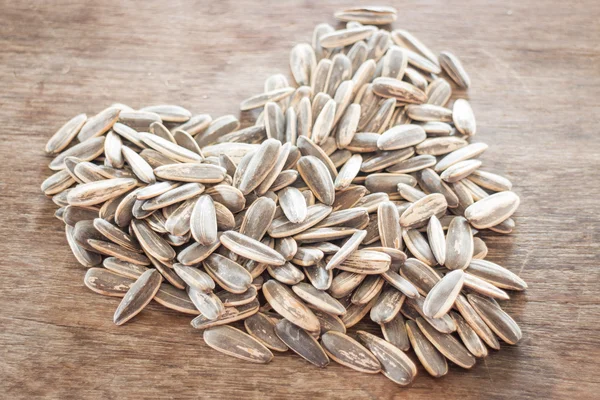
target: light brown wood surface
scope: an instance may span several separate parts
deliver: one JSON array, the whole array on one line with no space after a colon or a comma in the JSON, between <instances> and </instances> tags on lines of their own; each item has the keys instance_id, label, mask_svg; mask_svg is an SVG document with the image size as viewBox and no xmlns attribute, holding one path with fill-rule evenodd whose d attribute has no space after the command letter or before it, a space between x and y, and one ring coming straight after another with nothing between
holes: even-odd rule
<instances>
[{"instance_id":1,"label":"light brown wood surface","mask_svg":"<svg viewBox=\"0 0 600 400\"><path fill-rule=\"evenodd\" d=\"M203 344L201 333L190 328L190 317L170 312L155 303L125 326L115 327L111 318L119 300L94 294L82 285L85 269L78 265L67 246L62 223L53 217L55 205L40 193L39 185L50 173L43 150L48 137L69 118L80 112L94 113L116 101L136 107L164 103L180 104L197 113L208 112L214 117L229 113L238 115L239 101L262 90L264 79L276 72L288 72L289 51L296 42L309 41L315 24L326 21L334 24L333 11L350 3L310 1L0 1L0 219L0 394L6 399L59 398L265 398L540 399L596 399L600 390L600 221L600 3L596 1L405 1L391 3L400 10L396 26L410 30L436 51L451 50L462 59L473 80L468 94L478 119L477 139L491 145L482 158L485 168L508 175L522 200L513 236L484 234L492 259L521 275L531 286L525 293L515 293L505 307L523 328L524 339L516 346L503 345L469 371L452 366L446 378L432 379L422 369L411 388L401 388L382 376L364 375L334 363L321 371L290 353L279 355L269 365L255 365L224 356Z\"/></svg>"}]
</instances>

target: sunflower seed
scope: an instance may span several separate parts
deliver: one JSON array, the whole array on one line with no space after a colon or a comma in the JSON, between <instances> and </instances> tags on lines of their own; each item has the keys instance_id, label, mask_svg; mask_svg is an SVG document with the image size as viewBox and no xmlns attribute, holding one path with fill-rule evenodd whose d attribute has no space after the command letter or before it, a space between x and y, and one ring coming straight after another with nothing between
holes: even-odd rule
<instances>
[{"instance_id":1,"label":"sunflower seed","mask_svg":"<svg viewBox=\"0 0 600 400\"><path fill-rule=\"evenodd\" d=\"M121 110L115 107L109 107L92 117L88 118L78 132L77 137L80 142L83 142L102 135L108 131L115 123L120 116Z\"/></svg>"},{"instance_id":2,"label":"sunflower seed","mask_svg":"<svg viewBox=\"0 0 600 400\"><path fill-rule=\"evenodd\" d=\"M371 373L373 374L381 371L381 365L375 356L368 350L354 339L342 333L334 331L325 332L321 337L321 343L327 354L332 359L338 363L361 372Z\"/></svg>"},{"instance_id":3,"label":"sunflower seed","mask_svg":"<svg viewBox=\"0 0 600 400\"><path fill-rule=\"evenodd\" d=\"M122 325L142 311L145 306L149 303L158 291L162 282L162 278L156 269L150 269L146 271L132 284L115 312L113 320L116 325Z\"/></svg>"},{"instance_id":4,"label":"sunflower seed","mask_svg":"<svg viewBox=\"0 0 600 400\"><path fill-rule=\"evenodd\" d=\"M129 110L125 110L120 112L118 119L119 122L132 128L139 131L147 131L150 125L154 122L161 122L160 116L154 112Z\"/></svg>"},{"instance_id":5,"label":"sunflower seed","mask_svg":"<svg viewBox=\"0 0 600 400\"><path fill-rule=\"evenodd\" d=\"M361 230L352 234L352 235L345 243L335 255L328 260L326 267L327 270L331 270L336 267L339 268L341 264L345 262L356 250L361 243L364 239L366 235L366 231Z\"/></svg>"},{"instance_id":6,"label":"sunflower seed","mask_svg":"<svg viewBox=\"0 0 600 400\"><path fill-rule=\"evenodd\" d=\"M327 355L323 349L316 340L306 331L305 331L284 318L275 324L275 332L281 341L284 343L293 351L309 362L321 368L325 367L329 362Z\"/></svg>"},{"instance_id":7,"label":"sunflower seed","mask_svg":"<svg viewBox=\"0 0 600 400\"><path fill-rule=\"evenodd\" d=\"M232 293L226 290L223 290L215 294L221 300L225 307L239 306L246 305L252 302L256 299L257 295L257 290L254 286L250 286L245 292L241 293Z\"/></svg>"},{"instance_id":8,"label":"sunflower seed","mask_svg":"<svg viewBox=\"0 0 600 400\"><path fill-rule=\"evenodd\" d=\"M394 98L398 101L404 103L422 103L426 101L427 97L423 91L408 83L392 78L381 77L375 79L373 82L373 92L378 95L385 98Z\"/></svg>"},{"instance_id":9,"label":"sunflower seed","mask_svg":"<svg viewBox=\"0 0 600 400\"><path fill-rule=\"evenodd\" d=\"M416 229L410 229L408 230L403 230L402 233L404 242L411 254L424 263L430 266L433 266L437 264L437 261L427 241L421 233ZM448 242L447 245L447 256L446 263L448 263Z\"/></svg>"},{"instance_id":10,"label":"sunflower seed","mask_svg":"<svg viewBox=\"0 0 600 400\"><path fill-rule=\"evenodd\" d=\"M285 318L296 325L309 331L314 331L319 329L319 321L309 308L294 295L292 291L285 286L273 280L265 282L262 289L266 299L273 309Z\"/></svg>"},{"instance_id":11,"label":"sunflower seed","mask_svg":"<svg viewBox=\"0 0 600 400\"><path fill-rule=\"evenodd\" d=\"M248 317L257 313L259 309L259 303L256 299L249 303L236 307L226 307L225 309L218 319L212 321L201 315L192 320L191 325L196 329L208 329L215 326L220 326L248 318Z\"/></svg>"},{"instance_id":12,"label":"sunflower seed","mask_svg":"<svg viewBox=\"0 0 600 400\"><path fill-rule=\"evenodd\" d=\"M49 168L54 171L58 171L66 168L65 161L68 157L75 157L83 161L90 161L95 159L102 154L104 148L105 136L91 139L73 146L57 155L49 164Z\"/></svg>"},{"instance_id":13,"label":"sunflower seed","mask_svg":"<svg viewBox=\"0 0 600 400\"><path fill-rule=\"evenodd\" d=\"M371 26L364 26L355 28L338 30L321 36L320 43L322 47L328 49L346 46L367 38L373 34L377 29Z\"/></svg>"},{"instance_id":14,"label":"sunflower seed","mask_svg":"<svg viewBox=\"0 0 600 400\"><path fill-rule=\"evenodd\" d=\"M247 332L266 347L274 351L285 352L288 348L282 340L277 337L275 330L275 323L267 316L261 313L257 313L243 321Z\"/></svg>"},{"instance_id":15,"label":"sunflower seed","mask_svg":"<svg viewBox=\"0 0 600 400\"><path fill-rule=\"evenodd\" d=\"M467 272L476 276L502 289L515 290L525 290L528 286L521 278L507 269L489 261L484 260L472 259L466 271Z\"/></svg>"},{"instance_id":16,"label":"sunflower seed","mask_svg":"<svg viewBox=\"0 0 600 400\"><path fill-rule=\"evenodd\" d=\"M188 285L199 291L207 292L214 290L215 286L215 282L213 280L208 274L203 271L193 267L187 266L178 263L174 263L173 267L178 276Z\"/></svg>"},{"instance_id":17,"label":"sunflower seed","mask_svg":"<svg viewBox=\"0 0 600 400\"><path fill-rule=\"evenodd\" d=\"M364 6L360 7L353 7L334 13L335 18L341 21L356 21L363 24L376 25L382 25L389 24L395 21L397 17L397 10L391 7L379 6Z\"/></svg>"},{"instance_id":18,"label":"sunflower seed","mask_svg":"<svg viewBox=\"0 0 600 400\"><path fill-rule=\"evenodd\" d=\"M441 194L435 193L426 196L418 200L411 205L404 212L400 218L400 225L405 228L410 229L419 226L428 221L431 217L444 212L448 206L445 197Z\"/></svg>"},{"instance_id":19,"label":"sunflower seed","mask_svg":"<svg viewBox=\"0 0 600 400\"><path fill-rule=\"evenodd\" d=\"M448 208L454 208L458 207L458 198L456 195L439 176L435 171L429 168L427 168L419 171L415 174L417 182L423 191L428 194L435 193L441 193L446 199Z\"/></svg>"},{"instance_id":20,"label":"sunflower seed","mask_svg":"<svg viewBox=\"0 0 600 400\"><path fill-rule=\"evenodd\" d=\"M335 188L331 177L324 163L314 156L302 156L297 165L298 171L313 193L320 201L327 205L332 205L335 198Z\"/></svg>"},{"instance_id":21,"label":"sunflower seed","mask_svg":"<svg viewBox=\"0 0 600 400\"><path fill-rule=\"evenodd\" d=\"M237 263L219 254L213 253L203 261L203 265L207 273L224 289L233 293L244 293L250 286L253 278L247 270Z\"/></svg>"},{"instance_id":22,"label":"sunflower seed","mask_svg":"<svg viewBox=\"0 0 600 400\"><path fill-rule=\"evenodd\" d=\"M464 217L458 217L453 219L449 226L446 241L446 255L445 266L449 269L455 270L467 268L472 258L473 252L473 238L470 225Z\"/></svg>"},{"instance_id":23,"label":"sunflower seed","mask_svg":"<svg viewBox=\"0 0 600 400\"><path fill-rule=\"evenodd\" d=\"M425 296L441 278L439 274L436 271L426 264L415 258L408 258L400 269L401 275L416 286L421 294Z\"/></svg>"},{"instance_id":24,"label":"sunflower seed","mask_svg":"<svg viewBox=\"0 0 600 400\"><path fill-rule=\"evenodd\" d=\"M456 300L455 305L461 315L468 324L487 345L496 350L500 349L500 345L496 337L485 322L482 319L464 295L459 295Z\"/></svg>"},{"instance_id":25,"label":"sunflower seed","mask_svg":"<svg viewBox=\"0 0 600 400\"><path fill-rule=\"evenodd\" d=\"M416 322L422 332L427 338L436 348L441 353L452 362L463 368L469 369L475 364L476 360L460 342L451 335L440 333L430 325L427 321L422 318L417 318Z\"/></svg>"},{"instance_id":26,"label":"sunflower seed","mask_svg":"<svg viewBox=\"0 0 600 400\"><path fill-rule=\"evenodd\" d=\"M152 112L158 114L162 121L169 122L186 122L191 118L192 114L186 109L182 107L175 105L156 105L142 108L140 111Z\"/></svg>"},{"instance_id":27,"label":"sunflower seed","mask_svg":"<svg viewBox=\"0 0 600 400\"><path fill-rule=\"evenodd\" d=\"M465 278L463 270L455 270L445 275L428 293L423 306L423 310L426 316L433 318L439 318L447 313L453 305L456 298L458 296L462 289Z\"/></svg>"},{"instance_id":28,"label":"sunflower seed","mask_svg":"<svg viewBox=\"0 0 600 400\"><path fill-rule=\"evenodd\" d=\"M347 307L347 312L342 317L342 321L347 329L355 325L362 320L364 316L368 313L375 303L377 299L377 296L374 296L368 303L362 304L353 304Z\"/></svg>"},{"instance_id":29,"label":"sunflower seed","mask_svg":"<svg viewBox=\"0 0 600 400\"><path fill-rule=\"evenodd\" d=\"M154 172L156 176L162 179L183 182L214 183L219 183L226 177L226 170L222 167L210 164L190 163L179 163L166 165L155 168Z\"/></svg>"},{"instance_id":30,"label":"sunflower seed","mask_svg":"<svg viewBox=\"0 0 600 400\"><path fill-rule=\"evenodd\" d=\"M514 192L508 191L499 192L476 202L470 206L465 211L465 216L470 223L477 229L483 229L492 227L502 222L510 217L515 212L519 205L520 201L519 197Z\"/></svg>"},{"instance_id":31,"label":"sunflower seed","mask_svg":"<svg viewBox=\"0 0 600 400\"><path fill-rule=\"evenodd\" d=\"M472 354L476 357L485 357L489 354L487 348L473 329L458 313L452 311L451 314L452 318L456 321L457 325L457 331L463 343L468 350Z\"/></svg>"},{"instance_id":32,"label":"sunflower seed","mask_svg":"<svg viewBox=\"0 0 600 400\"><path fill-rule=\"evenodd\" d=\"M193 315L199 315L199 312L191 300L185 290L178 289L168 284L162 283L154 298L155 301L167 308L183 313Z\"/></svg>"},{"instance_id":33,"label":"sunflower seed","mask_svg":"<svg viewBox=\"0 0 600 400\"><path fill-rule=\"evenodd\" d=\"M172 247L160 236L156 233L143 221L133 220L131 226L135 235L145 252L160 261L168 261L175 258L176 254Z\"/></svg>"},{"instance_id":34,"label":"sunflower seed","mask_svg":"<svg viewBox=\"0 0 600 400\"><path fill-rule=\"evenodd\" d=\"M433 327L438 331L442 333L451 333L457 330L456 324L452 318L447 314L444 315L440 318L431 318L426 315L423 310L424 301L423 298L417 298L413 299L407 298L404 304L411 307L423 318ZM415 320L418 318L420 317L416 317Z\"/></svg>"},{"instance_id":35,"label":"sunflower seed","mask_svg":"<svg viewBox=\"0 0 600 400\"><path fill-rule=\"evenodd\" d=\"M310 266L314 265L324 257L324 253L320 250L315 248L305 247L298 247L297 251L291 260L294 264L302 266Z\"/></svg>"},{"instance_id":36,"label":"sunflower seed","mask_svg":"<svg viewBox=\"0 0 600 400\"><path fill-rule=\"evenodd\" d=\"M312 285L305 283L298 283L292 287L292 289L296 295L309 304L322 311L335 315L343 315L346 311L343 305L338 301L325 292L317 289Z\"/></svg>"},{"instance_id":37,"label":"sunflower seed","mask_svg":"<svg viewBox=\"0 0 600 400\"><path fill-rule=\"evenodd\" d=\"M398 313L392 320L388 322L381 325L382 333L386 341L403 351L408 351L410 348L410 342L408 338L407 332L404 319L402 314Z\"/></svg>"},{"instance_id":38,"label":"sunflower seed","mask_svg":"<svg viewBox=\"0 0 600 400\"><path fill-rule=\"evenodd\" d=\"M134 279L123 276L103 268L92 268L88 269L84 278L84 283L90 290L103 295L115 297L124 297L132 285L136 281Z\"/></svg>"},{"instance_id":39,"label":"sunflower seed","mask_svg":"<svg viewBox=\"0 0 600 400\"><path fill-rule=\"evenodd\" d=\"M86 122L87 118L86 114L78 114L63 125L48 141L45 148L46 153L51 154L58 154L67 147L79 132Z\"/></svg>"},{"instance_id":40,"label":"sunflower seed","mask_svg":"<svg viewBox=\"0 0 600 400\"><path fill-rule=\"evenodd\" d=\"M227 355L251 362L258 363L267 363L272 360L273 355L269 349L256 339L238 329L228 326L215 326L205 330L203 334L203 338L207 345L214 349Z\"/></svg>"},{"instance_id":41,"label":"sunflower seed","mask_svg":"<svg viewBox=\"0 0 600 400\"><path fill-rule=\"evenodd\" d=\"M448 366L445 358L436 349L423 334L417 325L414 321L407 321L406 326L407 332L412 346L419 360L427 372L434 377L440 377L446 375L448 371Z\"/></svg>"},{"instance_id":42,"label":"sunflower seed","mask_svg":"<svg viewBox=\"0 0 600 400\"><path fill-rule=\"evenodd\" d=\"M460 60L456 56L449 52L444 51L439 54L439 63L443 69L450 77L460 88L467 89L470 85L470 79L463 66Z\"/></svg>"},{"instance_id":43,"label":"sunflower seed","mask_svg":"<svg viewBox=\"0 0 600 400\"><path fill-rule=\"evenodd\" d=\"M416 367L412 360L402 351L392 344L374 335L364 331L357 332L359 338L378 360L381 365L381 371L383 375L394 382L403 386L408 385L416 375L417 371Z\"/></svg>"},{"instance_id":44,"label":"sunflower seed","mask_svg":"<svg viewBox=\"0 0 600 400\"><path fill-rule=\"evenodd\" d=\"M318 262L316 266L308 268L304 268L304 272L310 283L316 288L320 290L328 290L332 284L333 275L331 271L326 269L324 263Z\"/></svg>"},{"instance_id":45,"label":"sunflower seed","mask_svg":"<svg viewBox=\"0 0 600 400\"><path fill-rule=\"evenodd\" d=\"M391 321L399 312L405 297L405 295L392 286L388 286L383 289L376 302L370 311L370 317L372 321L380 325Z\"/></svg>"},{"instance_id":46,"label":"sunflower seed","mask_svg":"<svg viewBox=\"0 0 600 400\"><path fill-rule=\"evenodd\" d=\"M492 284L474 275L465 272L465 281L464 285L472 290L480 293L492 298L495 298L503 300L508 300L509 298L508 294L504 291L498 288Z\"/></svg>"},{"instance_id":47,"label":"sunflower seed","mask_svg":"<svg viewBox=\"0 0 600 400\"><path fill-rule=\"evenodd\" d=\"M432 215L429 221L427 228L427 235L429 244L432 252L435 258L440 265L444 265L446 261L446 240L441 222L435 215Z\"/></svg>"}]
</instances>

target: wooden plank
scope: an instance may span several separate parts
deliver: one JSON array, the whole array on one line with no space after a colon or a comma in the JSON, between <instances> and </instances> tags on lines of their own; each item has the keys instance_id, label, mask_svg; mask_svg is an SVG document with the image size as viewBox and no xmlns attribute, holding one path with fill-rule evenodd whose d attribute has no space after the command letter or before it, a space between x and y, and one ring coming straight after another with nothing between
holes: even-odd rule
<instances>
[{"instance_id":1,"label":"wooden plank","mask_svg":"<svg viewBox=\"0 0 600 400\"><path fill-rule=\"evenodd\" d=\"M417 35L435 51L448 49L460 57L473 78L469 96L478 120L477 138L491 145L482 158L485 168L503 173L512 180L523 202L515 218L518 227L512 236L486 234L491 259L518 273L531 285L528 291L514 295L505 307L523 327L524 339L517 347L505 345L467 372L452 365L449 375L436 381L421 370L412 388L400 388L384 377L363 375L335 364L320 371L289 352L275 357L271 364L258 367L213 352L189 325L190 317L174 313L154 304L126 326L116 327L110 322L119 300L96 295L83 286L84 269L78 266L65 243L63 225L53 217L54 204L40 193L39 184L50 174L43 151L47 139L62 123L81 111L90 115L117 101L136 107L171 102L215 117L228 113L238 115L238 102L262 90L264 79L274 73L287 72L289 51L295 42L310 41L313 25L325 21L333 23L332 13L347 2L238 1L234 2L95 1L1 1L0 46L0 111L3 123L0 139L0 177L2 276L0 298L0 391L10 398L138 398L142 397L351 398L512 398L527 399L592 398L600 388L599 289L600 215L600 109L597 96L600 91L599 2L590 0L569 4L557 1L489 2L484 0L399 2L399 25Z\"/></svg>"}]
</instances>

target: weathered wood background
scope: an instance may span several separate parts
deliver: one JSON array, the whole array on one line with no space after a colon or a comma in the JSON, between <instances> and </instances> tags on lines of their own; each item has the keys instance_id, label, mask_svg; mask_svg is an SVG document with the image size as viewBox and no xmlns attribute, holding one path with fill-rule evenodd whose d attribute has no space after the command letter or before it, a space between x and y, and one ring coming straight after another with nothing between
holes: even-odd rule
<instances>
[{"instance_id":1,"label":"weathered wood background","mask_svg":"<svg viewBox=\"0 0 600 400\"><path fill-rule=\"evenodd\" d=\"M77 112L95 113L115 101L137 106L171 102L215 116L238 112L239 101L262 90L264 79L275 72L287 72L289 50L296 42L309 40L315 23L334 22L331 14L345 2L297 1L69 1L1 0L0 5L0 217L0 393L3 398L256 398L331 398L478 399L487 398L534 399L597 398L600 387L600 274L599 270L600 212L600 3L596 1L408 1L395 2L400 17L395 26L409 29L435 50L449 49L461 57L474 82L468 94L478 119L478 138L491 146L482 158L486 167L508 175L522 199L513 236L486 235L491 259L520 274L531 285L528 291L514 295L505 307L521 325L525 336L518 346L504 346L468 371L452 366L448 375L435 381L422 370L411 388L400 388L384 377L362 374L335 364L320 371L292 354L278 355L270 365L258 366L223 356L204 345L200 333L190 328L189 317L172 313L155 304L122 328L110 322L118 300L93 294L81 283L85 271L73 258L66 243L62 223L53 217L54 204L40 193L39 185L49 172L43 146L52 133Z\"/></svg>"}]
</instances>

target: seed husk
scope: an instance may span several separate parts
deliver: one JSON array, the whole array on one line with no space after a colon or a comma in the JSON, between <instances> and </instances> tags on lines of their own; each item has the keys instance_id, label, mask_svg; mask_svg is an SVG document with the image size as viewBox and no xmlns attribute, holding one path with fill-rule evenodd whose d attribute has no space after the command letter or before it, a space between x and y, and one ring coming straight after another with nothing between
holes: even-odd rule
<instances>
[{"instance_id":1,"label":"seed husk","mask_svg":"<svg viewBox=\"0 0 600 400\"><path fill-rule=\"evenodd\" d=\"M304 272L310 283L316 288L320 290L327 290L331 287L333 276L332 271L325 268L325 265L322 261L317 263L315 267L304 268Z\"/></svg>"},{"instance_id":2,"label":"seed husk","mask_svg":"<svg viewBox=\"0 0 600 400\"><path fill-rule=\"evenodd\" d=\"M404 243L412 255L414 255L417 259L430 266L433 266L437 264L437 261L427 241L423 235L416 229L410 229L408 230L403 230L402 234L403 234ZM447 258L446 263L448 263L448 253ZM448 242L447 244L447 250L448 248Z\"/></svg>"},{"instance_id":3,"label":"seed husk","mask_svg":"<svg viewBox=\"0 0 600 400\"><path fill-rule=\"evenodd\" d=\"M213 321L216 320L224 313L224 306L219 298L211 292L205 292L190 286L187 289L187 294L194 305L206 319Z\"/></svg>"},{"instance_id":4,"label":"seed husk","mask_svg":"<svg viewBox=\"0 0 600 400\"><path fill-rule=\"evenodd\" d=\"M472 290L482 294L489 297L504 300L508 300L509 298L508 294L503 290L498 288L492 284L474 275L465 272L465 280L464 285Z\"/></svg>"},{"instance_id":5,"label":"seed husk","mask_svg":"<svg viewBox=\"0 0 600 400\"><path fill-rule=\"evenodd\" d=\"M391 257L385 253L367 250L357 250L353 252L340 263L336 268L345 271L368 275L371 274L380 274L385 272L389 269L391 262Z\"/></svg>"},{"instance_id":6,"label":"seed husk","mask_svg":"<svg viewBox=\"0 0 600 400\"><path fill-rule=\"evenodd\" d=\"M501 348L497 338L484 321L479 315L464 295L459 295L456 300L455 305L460 314L469 325L477 334L481 339L485 341L488 346L497 350Z\"/></svg>"},{"instance_id":7,"label":"seed husk","mask_svg":"<svg viewBox=\"0 0 600 400\"><path fill-rule=\"evenodd\" d=\"M368 313L375 303L377 299L377 296L374 296L368 303L362 304L353 304L347 308L347 312L342 317L342 321L346 328L349 328L355 325Z\"/></svg>"},{"instance_id":8,"label":"seed husk","mask_svg":"<svg viewBox=\"0 0 600 400\"><path fill-rule=\"evenodd\" d=\"M125 295L114 314L113 320L116 325L122 325L141 312L145 307L154 297L160 287L162 281L162 277L158 271L154 269L149 269L142 274L131 286Z\"/></svg>"},{"instance_id":9,"label":"seed husk","mask_svg":"<svg viewBox=\"0 0 600 400\"><path fill-rule=\"evenodd\" d=\"M165 307L185 314L194 315L199 315L199 312L191 300L185 290L177 289L169 284L163 283L160 287L154 298L155 301Z\"/></svg>"},{"instance_id":10,"label":"seed husk","mask_svg":"<svg viewBox=\"0 0 600 400\"><path fill-rule=\"evenodd\" d=\"M251 362L258 363L267 363L272 360L273 355L269 349L256 339L238 329L228 326L215 326L205 330L203 334L203 338L207 345L214 349L227 355Z\"/></svg>"},{"instance_id":11,"label":"seed husk","mask_svg":"<svg viewBox=\"0 0 600 400\"><path fill-rule=\"evenodd\" d=\"M355 340L348 336L342 333L334 331L325 332L321 337L321 343L325 351L329 357L338 363L361 372L374 374L381 371L381 365L375 356L367 349Z\"/></svg>"},{"instance_id":12,"label":"seed husk","mask_svg":"<svg viewBox=\"0 0 600 400\"><path fill-rule=\"evenodd\" d=\"M427 136L423 128L417 125L407 124L409 125L397 125L384 132L377 140L377 147L381 150L392 150L401 149L417 145L426 139Z\"/></svg>"}]
</instances>

